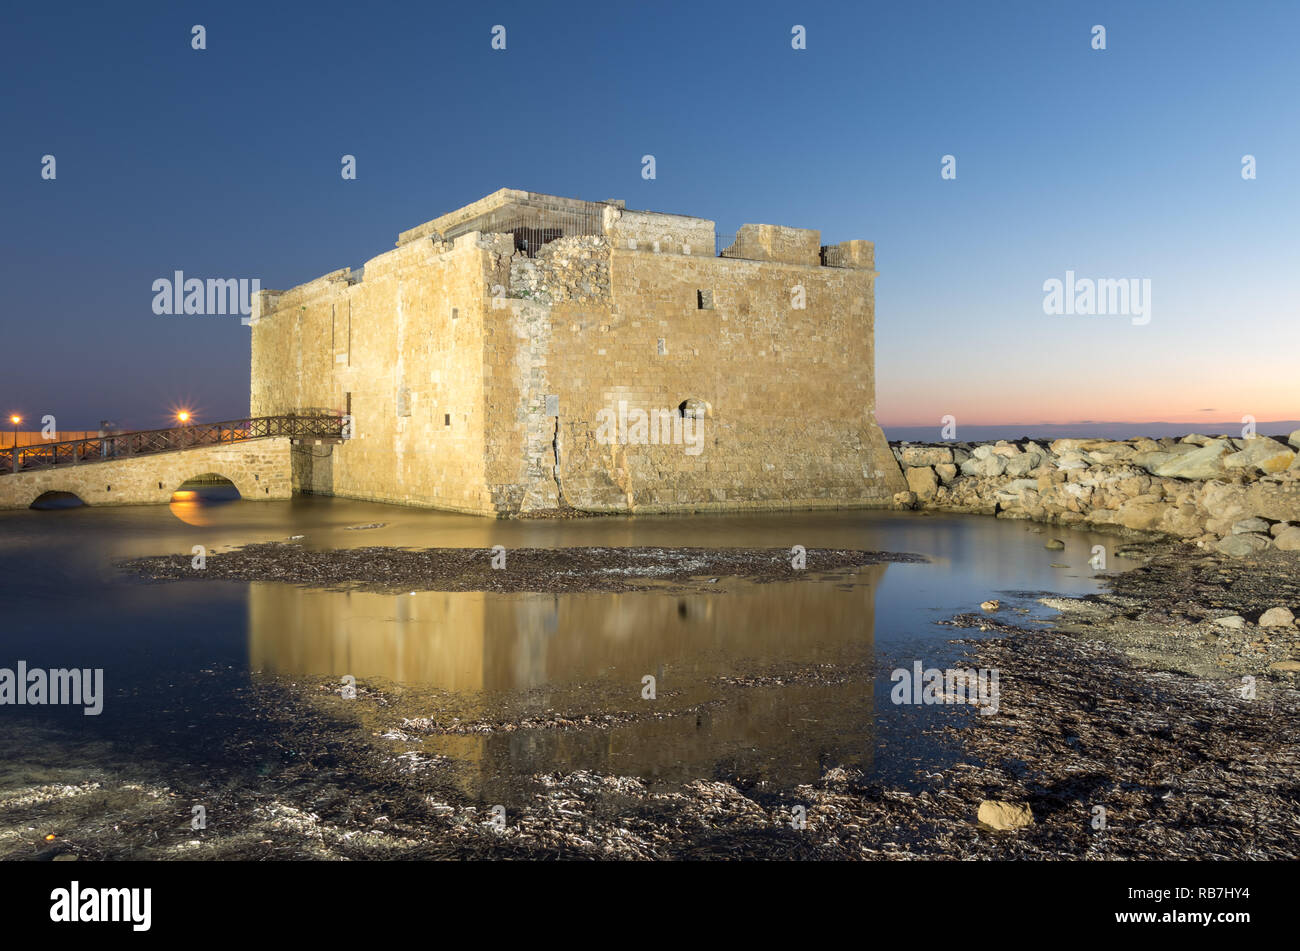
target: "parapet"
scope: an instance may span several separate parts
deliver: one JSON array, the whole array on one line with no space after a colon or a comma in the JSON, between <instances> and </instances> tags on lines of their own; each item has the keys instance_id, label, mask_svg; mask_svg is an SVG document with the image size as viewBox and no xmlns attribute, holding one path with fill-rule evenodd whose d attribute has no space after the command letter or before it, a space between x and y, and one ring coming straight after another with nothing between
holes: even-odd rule
<instances>
[{"instance_id":1,"label":"parapet","mask_svg":"<svg viewBox=\"0 0 1300 951\"><path fill-rule=\"evenodd\" d=\"M714 253L715 225L711 220L679 215L641 211L629 211L607 205L604 211L603 230L612 248L640 250L711 257Z\"/></svg>"},{"instance_id":2,"label":"parapet","mask_svg":"<svg viewBox=\"0 0 1300 951\"><path fill-rule=\"evenodd\" d=\"M503 188L477 201L401 233L397 241L398 248L427 237L437 241L452 241L471 232L486 234L514 234L515 248L532 258L543 245L563 237L604 235L611 248L686 255L715 256L816 267L825 266L874 270L874 244L868 241L849 241L825 247L820 244L820 231L765 224L743 224L730 245L718 251L715 223L707 219L659 212L627 210L624 201L615 199L595 202Z\"/></svg>"},{"instance_id":3,"label":"parapet","mask_svg":"<svg viewBox=\"0 0 1300 951\"><path fill-rule=\"evenodd\" d=\"M865 240L850 240L822 248L822 263L828 266L875 271L874 250L874 242Z\"/></svg>"},{"instance_id":4,"label":"parapet","mask_svg":"<svg viewBox=\"0 0 1300 951\"><path fill-rule=\"evenodd\" d=\"M605 206L622 204L614 202L594 202L503 188L475 202L399 234L397 247L428 236L451 239L472 231L487 233L525 230L559 234L599 233Z\"/></svg>"},{"instance_id":5,"label":"parapet","mask_svg":"<svg viewBox=\"0 0 1300 951\"><path fill-rule=\"evenodd\" d=\"M820 231L765 224L744 224L737 233L735 243L721 252L721 256L812 266L821 265Z\"/></svg>"}]
</instances>

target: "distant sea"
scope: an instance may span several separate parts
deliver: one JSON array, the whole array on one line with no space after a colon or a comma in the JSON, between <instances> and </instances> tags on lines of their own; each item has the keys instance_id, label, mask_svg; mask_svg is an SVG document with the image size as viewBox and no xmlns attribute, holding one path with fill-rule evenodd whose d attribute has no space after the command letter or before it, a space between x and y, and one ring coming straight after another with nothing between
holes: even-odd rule
<instances>
[{"instance_id":1,"label":"distant sea","mask_svg":"<svg viewBox=\"0 0 1300 951\"><path fill-rule=\"evenodd\" d=\"M1181 436L1191 433L1240 437L1244 425L1240 422L1204 422L1198 423L1081 421L1076 423L1055 424L1039 423L957 426L956 442L977 442L1018 439L1024 437L1048 441L1060 438L1092 438L1125 439L1143 436L1154 438L1166 436ZM930 426L882 426L888 441L941 442L941 425ZM1256 422L1256 432L1261 435L1286 438L1288 434L1300 428L1300 420Z\"/></svg>"}]
</instances>

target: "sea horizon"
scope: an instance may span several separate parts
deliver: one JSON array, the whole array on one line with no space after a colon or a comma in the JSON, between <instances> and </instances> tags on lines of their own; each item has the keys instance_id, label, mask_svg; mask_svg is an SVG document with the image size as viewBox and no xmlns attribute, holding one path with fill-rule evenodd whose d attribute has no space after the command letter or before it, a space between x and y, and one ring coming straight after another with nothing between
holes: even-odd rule
<instances>
[{"instance_id":1,"label":"sea horizon","mask_svg":"<svg viewBox=\"0 0 1300 951\"><path fill-rule=\"evenodd\" d=\"M1096 438L1121 440L1142 437L1156 438L1182 436L1191 434L1240 436L1244 423L1221 421L1209 423L1167 422L1082 421L1075 423L1014 423L958 426L955 441L972 442L994 440L1082 438ZM892 425L882 422L881 427L890 442L941 442L942 425ZM1255 431L1260 435L1285 438L1290 433L1300 428L1300 420L1276 420L1255 423Z\"/></svg>"}]
</instances>

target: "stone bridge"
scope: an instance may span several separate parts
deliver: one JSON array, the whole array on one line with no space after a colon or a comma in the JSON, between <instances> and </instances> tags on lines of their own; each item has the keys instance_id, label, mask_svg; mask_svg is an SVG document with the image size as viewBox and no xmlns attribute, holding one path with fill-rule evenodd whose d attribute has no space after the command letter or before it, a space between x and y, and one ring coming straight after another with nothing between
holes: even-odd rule
<instances>
[{"instance_id":1,"label":"stone bridge","mask_svg":"<svg viewBox=\"0 0 1300 951\"><path fill-rule=\"evenodd\" d=\"M47 492L69 492L88 505L160 504L170 502L172 494L184 481L211 473L230 480L245 500L285 500L292 495L291 437L283 436L185 448L176 450L23 470L0 475L0 509L25 509Z\"/></svg>"}]
</instances>

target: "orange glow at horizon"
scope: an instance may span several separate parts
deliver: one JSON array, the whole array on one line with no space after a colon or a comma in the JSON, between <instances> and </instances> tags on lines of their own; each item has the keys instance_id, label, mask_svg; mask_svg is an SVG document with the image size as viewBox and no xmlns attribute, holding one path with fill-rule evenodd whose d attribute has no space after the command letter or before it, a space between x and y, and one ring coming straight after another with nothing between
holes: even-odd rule
<instances>
[{"instance_id":1,"label":"orange glow at horizon","mask_svg":"<svg viewBox=\"0 0 1300 951\"><path fill-rule=\"evenodd\" d=\"M1184 423L1191 427L1207 423L1239 423L1247 415L1259 422L1300 419L1300 383L1284 374L1245 375L1222 372L1222 368L1187 365L1164 367L1109 366L1092 370L1063 362L1047 361L1037 365L1005 368L995 363L982 373L978 368L959 377L928 378L882 366L877 381L877 422L887 426L937 426L945 415L955 416L958 425L1069 425L1093 423Z\"/></svg>"}]
</instances>

